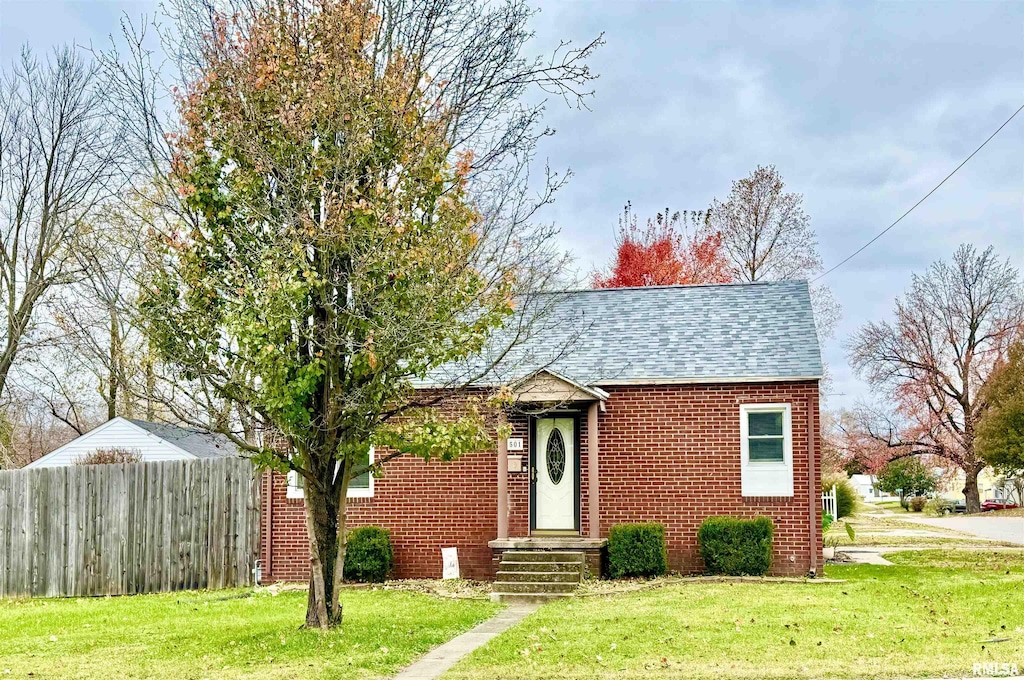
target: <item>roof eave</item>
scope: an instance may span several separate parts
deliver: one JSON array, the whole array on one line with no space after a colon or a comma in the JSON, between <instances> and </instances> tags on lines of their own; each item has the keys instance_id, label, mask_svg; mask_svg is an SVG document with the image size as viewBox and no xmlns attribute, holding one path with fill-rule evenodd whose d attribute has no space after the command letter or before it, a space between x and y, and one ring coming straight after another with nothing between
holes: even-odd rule
<instances>
[{"instance_id":1,"label":"roof eave","mask_svg":"<svg viewBox=\"0 0 1024 680\"><path fill-rule=\"evenodd\" d=\"M823 375L806 375L802 376L727 376L723 377L643 378L598 380L593 384L604 386L659 385L717 384L749 383L799 382L804 381L821 380Z\"/></svg>"},{"instance_id":2,"label":"roof eave","mask_svg":"<svg viewBox=\"0 0 1024 680\"><path fill-rule=\"evenodd\" d=\"M824 377L819 374L798 376L737 376L715 377L670 377L611 379L602 379L588 385L587 390L597 390L604 392L600 387L605 386L615 387L620 386L712 384L797 382L819 380ZM415 390L446 389L458 389L449 384L437 383L425 383L414 386ZM499 387L504 383L477 382L464 386L470 388L494 388Z\"/></svg>"}]
</instances>

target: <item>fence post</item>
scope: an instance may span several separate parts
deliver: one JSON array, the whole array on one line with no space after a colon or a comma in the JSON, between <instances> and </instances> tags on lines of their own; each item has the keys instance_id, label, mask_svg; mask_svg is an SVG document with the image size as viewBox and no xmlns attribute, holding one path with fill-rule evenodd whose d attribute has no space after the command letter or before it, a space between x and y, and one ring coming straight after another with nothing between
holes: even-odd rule
<instances>
[{"instance_id":1,"label":"fence post","mask_svg":"<svg viewBox=\"0 0 1024 680\"><path fill-rule=\"evenodd\" d=\"M831 515L834 520L838 519L837 489L834 484L830 492L822 492L821 496L822 508L823 512Z\"/></svg>"}]
</instances>

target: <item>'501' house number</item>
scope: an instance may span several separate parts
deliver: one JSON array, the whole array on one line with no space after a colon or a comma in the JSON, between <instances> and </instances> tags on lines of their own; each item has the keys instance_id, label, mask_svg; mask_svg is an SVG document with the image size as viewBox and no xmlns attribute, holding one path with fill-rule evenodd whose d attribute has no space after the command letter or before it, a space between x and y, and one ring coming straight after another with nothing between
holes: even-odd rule
<instances>
[{"instance_id":1,"label":"'501' house number","mask_svg":"<svg viewBox=\"0 0 1024 680\"><path fill-rule=\"evenodd\" d=\"M512 451L524 451L524 442L523 438L519 437L515 437L513 438L507 438L507 450L511 452Z\"/></svg>"}]
</instances>

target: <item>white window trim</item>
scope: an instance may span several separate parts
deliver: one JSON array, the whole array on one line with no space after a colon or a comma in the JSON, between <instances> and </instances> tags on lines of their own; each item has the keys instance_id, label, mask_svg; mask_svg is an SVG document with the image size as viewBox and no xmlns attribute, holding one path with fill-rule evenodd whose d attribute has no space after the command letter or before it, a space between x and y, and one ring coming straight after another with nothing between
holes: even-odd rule
<instances>
[{"instance_id":1,"label":"white window trim","mask_svg":"<svg viewBox=\"0 0 1024 680\"><path fill-rule=\"evenodd\" d=\"M746 497L793 497L793 472L792 409L790 403L764 403L762 404L744 404L740 406L741 472L742 495ZM749 424L748 415L753 412L783 412L783 462L749 460Z\"/></svg>"},{"instance_id":2,"label":"white window trim","mask_svg":"<svg viewBox=\"0 0 1024 680\"><path fill-rule=\"evenodd\" d=\"M298 473L293 470L288 472L287 477L286 499L304 499L304 488L298 485ZM347 491L347 498L372 498L374 495L374 488L375 482L373 474L369 474L369 486L366 488L349 488ZM369 450L369 461L372 465L375 459L375 452L372 445ZM339 462L336 466L336 474L340 464Z\"/></svg>"}]
</instances>

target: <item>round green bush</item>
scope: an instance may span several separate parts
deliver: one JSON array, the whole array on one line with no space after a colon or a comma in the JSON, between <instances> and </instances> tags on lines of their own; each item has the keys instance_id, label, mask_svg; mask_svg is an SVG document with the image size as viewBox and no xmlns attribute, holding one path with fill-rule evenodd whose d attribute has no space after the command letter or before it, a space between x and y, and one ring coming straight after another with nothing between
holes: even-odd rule
<instances>
[{"instance_id":1,"label":"round green bush","mask_svg":"<svg viewBox=\"0 0 1024 680\"><path fill-rule=\"evenodd\" d=\"M375 526L367 526L355 529L348 533L343 575L346 580L364 582L384 582L393 568L393 553L388 530Z\"/></svg>"},{"instance_id":2,"label":"round green bush","mask_svg":"<svg viewBox=\"0 0 1024 680\"><path fill-rule=\"evenodd\" d=\"M844 473L836 473L823 476L822 481L822 492L830 492L833 485L836 485L837 507L837 511L838 517L834 519L850 516L854 513L856 506L858 495L856 489Z\"/></svg>"}]
</instances>

